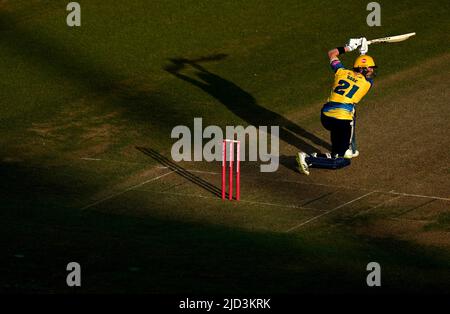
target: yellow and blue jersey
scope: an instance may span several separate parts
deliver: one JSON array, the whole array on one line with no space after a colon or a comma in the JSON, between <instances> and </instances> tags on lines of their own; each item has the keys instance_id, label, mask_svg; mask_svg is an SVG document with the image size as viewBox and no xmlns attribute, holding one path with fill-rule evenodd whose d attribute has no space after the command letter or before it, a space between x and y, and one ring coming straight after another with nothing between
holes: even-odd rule
<instances>
[{"instance_id":1,"label":"yellow and blue jersey","mask_svg":"<svg viewBox=\"0 0 450 314\"><path fill-rule=\"evenodd\" d=\"M353 120L355 105L361 101L361 100L367 93L371 87L373 81L365 78L362 74L354 72L355 71L345 69L341 62L338 60L334 60L330 63L332 68L335 73L335 77L334 82L328 102L324 106L322 110L323 114L330 117L342 120Z\"/></svg>"}]
</instances>

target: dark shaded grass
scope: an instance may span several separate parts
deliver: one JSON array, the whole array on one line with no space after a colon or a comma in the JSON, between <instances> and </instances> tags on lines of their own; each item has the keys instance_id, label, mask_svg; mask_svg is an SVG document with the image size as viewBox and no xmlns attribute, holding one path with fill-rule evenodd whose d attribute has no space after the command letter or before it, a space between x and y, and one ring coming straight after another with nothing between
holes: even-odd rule
<instances>
[{"instance_id":1,"label":"dark shaded grass","mask_svg":"<svg viewBox=\"0 0 450 314\"><path fill-rule=\"evenodd\" d=\"M76 197L74 181L69 178L63 181L60 175L53 177L51 169L45 171L39 170L34 176L31 171L23 172L20 167L9 167L7 178L20 177L27 180L28 186L13 182L1 188L10 201L1 207L0 231L1 263L0 289L4 292L51 293L70 293L74 291L65 286L65 265L74 260L82 265L82 288L77 292L153 293L343 293L450 292L447 279L449 274L448 254L437 249L427 248L394 239L379 240L353 235L350 227L327 225L323 228L307 228L295 234L250 231L224 226L185 222L153 216L150 211L142 218L108 213L108 205L87 211L81 211L69 206L58 206ZM383 290L369 290L365 284L365 266L372 261L378 261L383 266ZM114 201L126 213L127 207L133 208L136 204L122 202L117 197ZM86 181L78 192L87 192L92 185ZM166 202L163 211L170 211L170 205Z\"/></svg>"},{"instance_id":2,"label":"dark shaded grass","mask_svg":"<svg viewBox=\"0 0 450 314\"><path fill-rule=\"evenodd\" d=\"M2 219L2 243L4 258L0 261L3 272L1 288L5 292L70 293L74 291L65 286L66 264L71 261L77 261L82 265L83 279L82 288L77 292L156 293L311 293L344 293L449 292L448 282L443 278L450 274L444 257L436 252L391 239L380 241L354 237L335 232L331 239L329 235L315 231L296 236L266 233L250 232L231 228L185 223L155 218L138 219L119 215L107 215L90 212L82 215L67 215L55 222L48 222L37 219ZM383 265L383 290L369 290L365 284L365 264L374 260ZM8 234L15 234L6 240Z\"/></svg>"}]
</instances>

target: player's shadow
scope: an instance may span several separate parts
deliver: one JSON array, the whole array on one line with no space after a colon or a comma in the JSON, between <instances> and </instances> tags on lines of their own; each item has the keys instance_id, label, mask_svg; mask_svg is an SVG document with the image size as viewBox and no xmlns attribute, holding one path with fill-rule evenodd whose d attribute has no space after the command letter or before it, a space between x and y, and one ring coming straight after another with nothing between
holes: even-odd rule
<instances>
[{"instance_id":1,"label":"player's shadow","mask_svg":"<svg viewBox=\"0 0 450 314\"><path fill-rule=\"evenodd\" d=\"M205 57L194 60L190 60L182 58L177 58L169 59L172 63L164 69L176 77L197 87L215 98L228 108L232 112L251 125L256 127L263 126L274 126L278 125L280 129L279 135L280 139L302 151L309 153L319 150L311 144L331 150L330 144L304 129L295 123L277 113L270 110L260 105L252 95L231 81L209 71L199 64L201 61L218 60L223 59L227 55L217 55L209 58ZM191 76L180 72L188 66L195 69L195 74ZM309 140L312 144L309 143L305 140Z\"/></svg>"},{"instance_id":2,"label":"player's shadow","mask_svg":"<svg viewBox=\"0 0 450 314\"><path fill-rule=\"evenodd\" d=\"M279 158L279 163L285 167L292 170L297 171L298 171L298 165L296 160L296 156L288 155L280 155Z\"/></svg>"},{"instance_id":3,"label":"player's shadow","mask_svg":"<svg viewBox=\"0 0 450 314\"><path fill-rule=\"evenodd\" d=\"M193 174L176 163L162 155L158 152L153 149L149 148L141 147L134 147L138 150L148 156L149 156L162 165L166 167L170 170L173 171L185 179L209 192L218 197L222 196L221 190L217 187L203 179Z\"/></svg>"}]
</instances>

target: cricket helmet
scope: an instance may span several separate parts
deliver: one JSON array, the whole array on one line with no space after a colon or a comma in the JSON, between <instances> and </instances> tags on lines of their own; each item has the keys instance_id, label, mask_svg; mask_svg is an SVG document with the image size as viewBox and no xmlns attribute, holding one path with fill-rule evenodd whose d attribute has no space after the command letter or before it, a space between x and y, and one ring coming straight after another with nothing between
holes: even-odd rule
<instances>
[{"instance_id":1,"label":"cricket helmet","mask_svg":"<svg viewBox=\"0 0 450 314\"><path fill-rule=\"evenodd\" d=\"M377 67L373 58L367 55L361 55L355 60L354 65L354 71L360 73L367 79L372 79L376 76L375 69Z\"/></svg>"},{"instance_id":2,"label":"cricket helmet","mask_svg":"<svg viewBox=\"0 0 450 314\"><path fill-rule=\"evenodd\" d=\"M375 68L377 67L373 58L367 55L361 55L355 60L353 68L366 68L371 67Z\"/></svg>"}]
</instances>

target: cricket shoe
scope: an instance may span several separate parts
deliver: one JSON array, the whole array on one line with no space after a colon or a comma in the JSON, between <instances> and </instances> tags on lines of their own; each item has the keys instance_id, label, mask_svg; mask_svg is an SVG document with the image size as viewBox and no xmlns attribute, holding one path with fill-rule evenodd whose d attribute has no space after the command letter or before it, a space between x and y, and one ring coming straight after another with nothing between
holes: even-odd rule
<instances>
[{"instance_id":1,"label":"cricket shoe","mask_svg":"<svg viewBox=\"0 0 450 314\"><path fill-rule=\"evenodd\" d=\"M349 149L345 152L344 157L345 158L346 158L350 159L356 157L360 156L359 155L359 151L357 150L356 149L353 153L352 149Z\"/></svg>"},{"instance_id":2,"label":"cricket shoe","mask_svg":"<svg viewBox=\"0 0 450 314\"><path fill-rule=\"evenodd\" d=\"M308 163L307 165L305 158L307 157L307 154L302 152L299 152L297 155L296 160L298 164L298 170L302 173L306 175L309 175L309 173L310 175Z\"/></svg>"}]
</instances>

